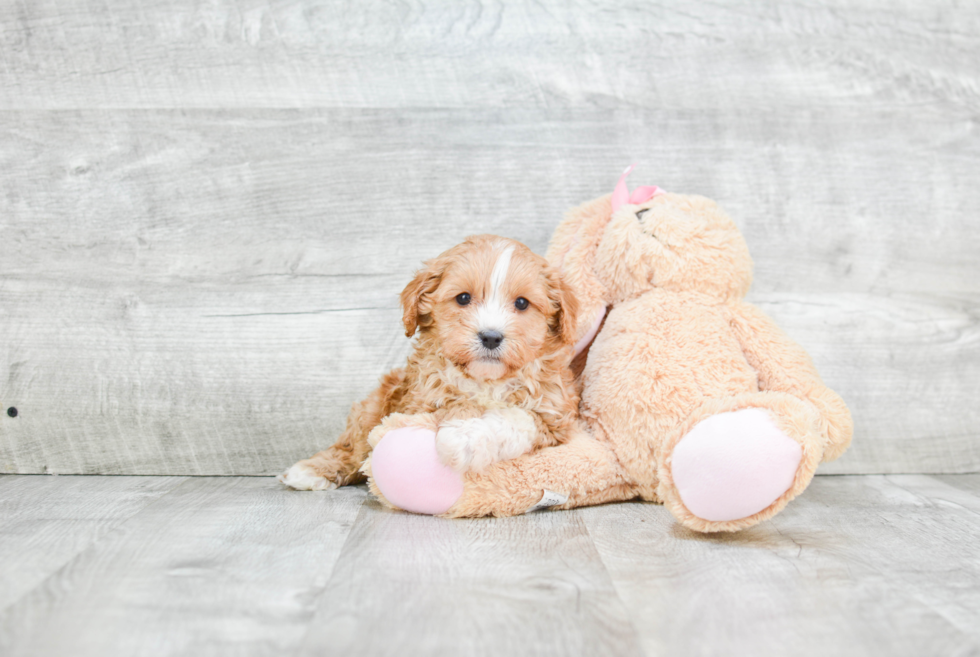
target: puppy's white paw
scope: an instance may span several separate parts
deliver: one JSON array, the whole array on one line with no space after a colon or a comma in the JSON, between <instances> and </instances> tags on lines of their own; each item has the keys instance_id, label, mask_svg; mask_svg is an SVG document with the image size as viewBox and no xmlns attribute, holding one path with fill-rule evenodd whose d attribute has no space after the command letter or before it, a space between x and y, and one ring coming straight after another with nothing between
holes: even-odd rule
<instances>
[{"instance_id":1,"label":"puppy's white paw","mask_svg":"<svg viewBox=\"0 0 980 657\"><path fill-rule=\"evenodd\" d=\"M487 411L481 418L447 421L441 424L436 435L436 449L440 459L447 466L460 473L472 470L479 472L495 462L515 458L532 450L536 429L533 418L525 411L518 409Z\"/></svg>"},{"instance_id":2,"label":"puppy's white paw","mask_svg":"<svg viewBox=\"0 0 980 657\"><path fill-rule=\"evenodd\" d=\"M442 424L436 433L436 450L440 461L457 472L465 472L471 469L478 470L490 462L482 449L480 463L474 463L475 453L477 449L476 442L481 442L481 432L475 424L481 420L453 420Z\"/></svg>"},{"instance_id":3,"label":"puppy's white paw","mask_svg":"<svg viewBox=\"0 0 980 657\"><path fill-rule=\"evenodd\" d=\"M322 476L318 475L310 464L300 461L292 466L286 471L278 476L277 479L286 486L299 490L329 490L337 488L337 484Z\"/></svg>"}]
</instances>

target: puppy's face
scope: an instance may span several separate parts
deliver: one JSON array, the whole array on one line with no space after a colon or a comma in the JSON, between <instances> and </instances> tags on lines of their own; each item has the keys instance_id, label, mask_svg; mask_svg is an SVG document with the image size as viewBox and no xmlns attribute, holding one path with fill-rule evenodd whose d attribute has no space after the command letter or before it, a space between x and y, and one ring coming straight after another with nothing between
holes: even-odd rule
<instances>
[{"instance_id":1,"label":"puppy's face","mask_svg":"<svg viewBox=\"0 0 980 657\"><path fill-rule=\"evenodd\" d=\"M432 338L445 357L475 379L492 380L507 378L528 363L573 342L576 304L557 271L519 242L495 236L483 235L471 237L426 264L402 293L403 319L408 337L418 329Z\"/></svg>"}]
</instances>

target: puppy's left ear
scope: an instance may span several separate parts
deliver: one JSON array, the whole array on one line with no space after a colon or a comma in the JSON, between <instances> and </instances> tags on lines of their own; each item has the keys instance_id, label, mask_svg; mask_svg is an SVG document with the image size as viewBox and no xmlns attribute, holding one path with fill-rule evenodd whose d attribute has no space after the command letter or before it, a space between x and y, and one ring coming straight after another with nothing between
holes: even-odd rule
<instances>
[{"instance_id":1,"label":"puppy's left ear","mask_svg":"<svg viewBox=\"0 0 980 657\"><path fill-rule=\"evenodd\" d=\"M549 327L555 337L564 345L573 345L576 341L576 324L579 307L578 302L570 287L564 280L557 268L549 267L546 276L548 288L548 296L552 303L552 307L556 309L549 320Z\"/></svg>"}]
</instances>

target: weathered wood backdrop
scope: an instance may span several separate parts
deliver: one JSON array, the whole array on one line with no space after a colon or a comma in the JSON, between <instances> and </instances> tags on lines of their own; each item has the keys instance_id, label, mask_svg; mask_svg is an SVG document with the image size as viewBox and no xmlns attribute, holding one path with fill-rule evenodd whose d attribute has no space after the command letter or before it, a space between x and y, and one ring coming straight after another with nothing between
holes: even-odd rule
<instances>
[{"instance_id":1,"label":"weathered wood backdrop","mask_svg":"<svg viewBox=\"0 0 980 657\"><path fill-rule=\"evenodd\" d=\"M857 422L854 446L829 473L967 472L980 466L980 4L943 1L844 0L830 3L474 2L321 2L84 0L73 2L3 0L0 17L0 405L20 411L16 418L0 415L0 472L268 474L332 442L351 403L407 354L395 298L419 262L474 232L505 233L542 251L565 208L609 191L625 164L640 162L631 182L716 197L741 224L758 265L752 298L810 350L825 379L849 401Z\"/></svg>"}]
</instances>

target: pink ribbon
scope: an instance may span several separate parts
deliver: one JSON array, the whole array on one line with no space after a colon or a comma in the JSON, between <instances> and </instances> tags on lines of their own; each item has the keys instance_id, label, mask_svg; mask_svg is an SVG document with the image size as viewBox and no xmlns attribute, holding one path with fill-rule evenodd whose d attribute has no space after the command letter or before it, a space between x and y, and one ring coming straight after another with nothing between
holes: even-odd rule
<instances>
[{"instance_id":1,"label":"pink ribbon","mask_svg":"<svg viewBox=\"0 0 980 657\"><path fill-rule=\"evenodd\" d=\"M622 206L628 204L639 204L643 203L657 195L666 193L665 191L656 186L643 186L636 188L630 195L626 183L626 179L636 165L632 163L623 173L618 182L612 194L612 210L614 214Z\"/></svg>"}]
</instances>

